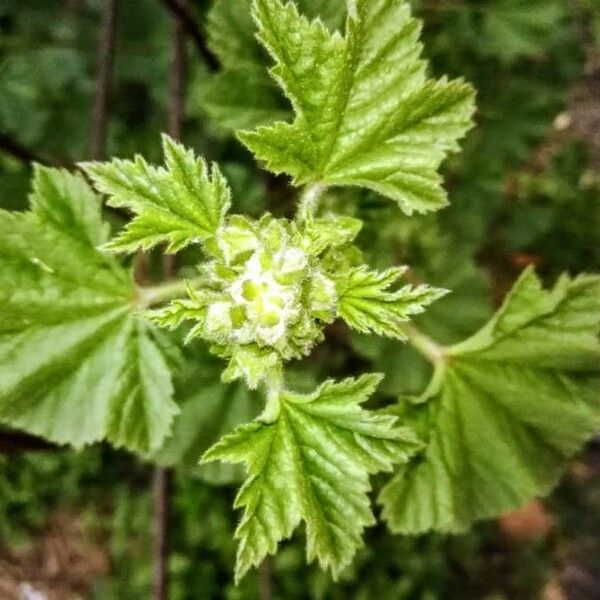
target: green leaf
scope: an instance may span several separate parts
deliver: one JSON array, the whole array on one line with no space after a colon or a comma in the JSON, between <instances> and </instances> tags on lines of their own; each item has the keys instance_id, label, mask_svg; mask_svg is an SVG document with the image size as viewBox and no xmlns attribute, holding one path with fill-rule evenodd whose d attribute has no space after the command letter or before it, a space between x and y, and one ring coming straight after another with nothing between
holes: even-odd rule
<instances>
[{"instance_id":1,"label":"green leaf","mask_svg":"<svg viewBox=\"0 0 600 600\"><path fill-rule=\"evenodd\" d=\"M222 70L208 79L201 78L200 101L204 109L219 128L230 130L252 127L290 117L290 112L279 89L267 72L268 55L255 38L253 21L251 13L252 0L215 0L208 14L207 21L208 44L218 59ZM329 26L335 27L340 24L345 13L344 0L299 0L299 6L314 16L320 15Z\"/></svg>"},{"instance_id":2,"label":"green leaf","mask_svg":"<svg viewBox=\"0 0 600 600\"><path fill-rule=\"evenodd\" d=\"M222 369L222 362L210 354L204 343L189 343L182 349L183 357L182 363L175 380L175 396L181 408L181 412L175 417L171 433L162 446L152 457L153 462L163 466L184 469L187 475L199 478L212 485L228 485L241 483L244 478L243 466L217 463L198 464L198 460L205 451L223 436L229 433L242 423L246 423L258 415L262 405L258 395L248 390L246 386L238 382L226 385L219 382Z\"/></svg>"},{"instance_id":3,"label":"green leaf","mask_svg":"<svg viewBox=\"0 0 600 600\"><path fill-rule=\"evenodd\" d=\"M406 461L419 445L408 430L396 427L394 417L364 410L360 405L371 396L380 380L379 375L366 375L356 379L348 379L338 383L327 381L310 395L284 393L280 399L280 412L276 421L268 424L258 420L243 426L221 440L204 455L203 461L219 460L247 465L249 476L239 492L234 506L244 509L244 515L236 531L236 537L239 541L236 569L236 581L240 580L251 567L259 564L267 553L274 553L280 540L290 537L302 520L306 523L308 561L317 559L323 568L330 568L335 578L361 545L363 528L375 523L367 493L370 488L368 474L390 470L394 463Z\"/></svg>"},{"instance_id":4,"label":"green leaf","mask_svg":"<svg viewBox=\"0 0 600 600\"><path fill-rule=\"evenodd\" d=\"M553 46L563 43L567 37L565 33L565 22L568 17L567 5L559 0L498 0L489 9L483 12L483 24L482 47L486 53L497 56L504 62L509 63L524 56L532 56L539 55Z\"/></svg>"},{"instance_id":5,"label":"green leaf","mask_svg":"<svg viewBox=\"0 0 600 600\"><path fill-rule=\"evenodd\" d=\"M252 127L281 118L285 118L288 112L273 81L269 78L266 69L266 56L254 35L254 26L251 15L250 0L240 0L233 2L226 0L215 0L208 14L207 23L208 44L218 59L222 70L208 79L203 78L200 99L202 106L218 127L231 130L239 128Z\"/></svg>"},{"instance_id":6,"label":"green leaf","mask_svg":"<svg viewBox=\"0 0 600 600\"><path fill-rule=\"evenodd\" d=\"M168 252L176 252L188 245L202 241L212 236L222 221L230 205L230 191L224 178L215 163L210 173L204 160L195 156L193 152L164 135L163 140L165 167L149 166L142 157L136 156L133 161L117 159L105 163L93 162L80 165L93 181L97 189L108 196L108 204L115 207L124 207L132 210L136 216L115 239L105 245L106 249L118 252L133 252L140 249L146 250L166 242Z\"/></svg>"},{"instance_id":7,"label":"green leaf","mask_svg":"<svg viewBox=\"0 0 600 600\"><path fill-rule=\"evenodd\" d=\"M254 6L260 39L277 63L271 71L294 107L295 117L293 123L282 122L239 133L241 141L273 172L291 174L296 185L315 182L366 187L395 200L407 214L437 210L447 202L438 169L447 154L458 149L457 141L470 128L473 109L473 89L462 81L433 80L426 77L426 62L421 59L420 24L410 16L409 4L404 0L356 0L354 11L348 17L345 37L331 32L318 20L310 21L299 14L295 5L274 0L256 0Z\"/></svg>"},{"instance_id":8,"label":"green leaf","mask_svg":"<svg viewBox=\"0 0 600 600\"><path fill-rule=\"evenodd\" d=\"M335 215L322 218L310 218L304 225L304 234L312 240L307 250L314 254L318 254L328 248L334 248L348 244L354 240L360 231L363 225L362 221L351 217L340 215Z\"/></svg>"},{"instance_id":9,"label":"green leaf","mask_svg":"<svg viewBox=\"0 0 600 600\"><path fill-rule=\"evenodd\" d=\"M31 213L0 212L0 395L0 421L59 443L78 447L106 438L116 445L145 453L161 444L178 408L172 401L172 385L163 343L150 326L139 320L133 314L134 289L129 275L114 260L99 253L95 247L107 240L107 229L100 219L100 201L80 175L38 167L35 172Z\"/></svg>"},{"instance_id":10,"label":"green leaf","mask_svg":"<svg viewBox=\"0 0 600 600\"><path fill-rule=\"evenodd\" d=\"M289 114L279 96L278 90L269 77L262 65L250 66L245 64L243 69L228 70L215 74L208 81L202 80L203 86L199 93L201 106L211 119L218 130L234 131L238 129L244 129L287 118ZM229 1L222 4L236 4Z\"/></svg>"},{"instance_id":11,"label":"green leaf","mask_svg":"<svg viewBox=\"0 0 600 600\"><path fill-rule=\"evenodd\" d=\"M414 534L429 530L460 531L478 519L491 517L524 504L536 496L547 493L557 482L566 462L600 427L600 347L597 336L600 319L600 276L583 276L573 279L563 276L552 290L546 292L532 270L526 270L495 317L473 337L446 350L446 361L438 366L427 395L408 411L421 424L424 440L428 445L424 455L404 468L382 491L383 515L394 532Z\"/></svg>"},{"instance_id":12,"label":"green leaf","mask_svg":"<svg viewBox=\"0 0 600 600\"><path fill-rule=\"evenodd\" d=\"M412 316L423 312L425 307L446 294L448 291L423 285L416 286L406 285L395 291L389 291L390 287L396 284L405 272L406 268L396 267L381 271L370 271L362 266L343 274L338 281L338 311L340 316L353 328L363 333L370 333L400 339L407 338L402 327Z\"/></svg>"}]
</instances>

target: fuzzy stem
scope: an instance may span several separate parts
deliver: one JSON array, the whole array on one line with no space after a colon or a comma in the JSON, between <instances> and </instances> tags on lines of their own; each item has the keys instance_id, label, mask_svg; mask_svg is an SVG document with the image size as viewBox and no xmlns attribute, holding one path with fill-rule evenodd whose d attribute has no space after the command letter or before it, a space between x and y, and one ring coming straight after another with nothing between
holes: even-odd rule
<instances>
[{"instance_id":1,"label":"fuzzy stem","mask_svg":"<svg viewBox=\"0 0 600 600\"><path fill-rule=\"evenodd\" d=\"M356 19L357 17L357 11L356 0L347 0L347 11L350 18Z\"/></svg>"},{"instance_id":2,"label":"fuzzy stem","mask_svg":"<svg viewBox=\"0 0 600 600\"><path fill-rule=\"evenodd\" d=\"M278 419L280 411L280 399L283 388L283 373L281 368L274 368L267 376L265 381L266 395L266 402L265 407L260 417L261 420L266 423L272 423Z\"/></svg>"},{"instance_id":3,"label":"fuzzy stem","mask_svg":"<svg viewBox=\"0 0 600 600\"><path fill-rule=\"evenodd\" d=\"M316 215L319 207L319 202L322 195L326 188L325 184L317 183L313 183L305 187L300 197L298 209L298 219L302 221L307 219Z\"/></svg>"},{"instance_id":4,"label":"fuzzy stem","mask_svg":"<svg viewBox=\"0 0 600 600\"><path fill-rule=\"evenodd\" d=\"M431 363L436 366L446 361L446 357L444 348L427 335L422 332L412 323L408 323L403 326L403 331L407 334L408 340L417 351Z\"/></svg>"},{"instance_id":5,"label":"fuzzy stem","mask_svg":"<svg viewBox=\"0 0 600 600\"><path fill-rule=\"evenodd\" d=\"M166 303L170 300L186 296L187 287L196 288L206 282L204 276L189 280L185 279L180 279L152 287L138 287L136 295L136 304L138 308L143 309Z\"/></svg>"}]
</instances>

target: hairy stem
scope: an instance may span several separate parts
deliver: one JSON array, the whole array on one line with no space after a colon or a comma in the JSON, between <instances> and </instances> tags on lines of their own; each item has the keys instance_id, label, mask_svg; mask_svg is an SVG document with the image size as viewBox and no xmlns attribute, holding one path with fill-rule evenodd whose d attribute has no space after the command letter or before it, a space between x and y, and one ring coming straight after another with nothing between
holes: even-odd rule
<instances>
[{"instance_id":1,"label":"hairy stem","mask_svg":"<svg viewBox=\"0 0 600 600\"><path fill-rule=\"evenodd\" d=\"M150 307L160 305L174 299L184 297L189 287L196 288L207 282L204 276L192 279L179 279L155 286L149 287L138 287L136 294L136 306L140 309L146 309Z\"/></svg>"},{"instance_id":2,"label":"hairy stem","mask_svg":"<svg viewBox=\"0 0 600 600\"><path fill-rule=\"evenodd\" d=\"M408 335L408 340L415 349L424 357L435 366L436 366L444 362L446 358L444 348L427 335L422 332L412 323L408 323L403 326L404 332Z\"/></svg>"},{"instance_id":3,"label":"hairy stem","mask_svg":"<svg viewBox=\"0 0 600 600\"><path fill-rule=\"evenodd\" d=\"M347 0L347 9L348 15L352 18L357 18L357 13L356 0Z\"/></svg>"},{"instance_id":4,"label":"hairy stem","mask_svg":"<svg viewBox=\"0 0 600 600\"><path fill-rule=\"evenodd\" d=\"M261 420L266 423L271 423L277 420L280 410L280 399L283 388L283 373L281 368L275 367L268 375L265 382L266 394L266 405L260 417Z\"/></svg>"},{"instance_id":5,"label":"hairy stem","mask_svg":"<svg viewBox=\"0 0 600 600\"><path fill-rule=\"evenodd\" d=\"M319 202L323 193L326 189L326 185L319 183L314 183L306 186L301 194L297 213L299 220L305 220L316 215L319 207Z\"/></svg>"}]
</instances>

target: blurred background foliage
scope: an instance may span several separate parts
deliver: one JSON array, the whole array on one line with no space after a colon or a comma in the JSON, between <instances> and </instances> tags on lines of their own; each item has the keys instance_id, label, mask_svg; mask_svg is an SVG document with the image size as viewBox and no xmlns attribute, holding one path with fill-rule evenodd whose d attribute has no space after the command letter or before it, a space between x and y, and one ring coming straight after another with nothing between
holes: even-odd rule
<instances>
[{"instance_id":1,"label":"blurred background foliage","mask_svg":"<svg viewBox=\"0 0 600 600\"><path fill-rule=\"evenodd\" d=\"M198 468L197 456L221 434L256 415L261 401L238 386L218 384L219 363L200 345L185 348L178 376L178 400L183 408L172 437L150 462L99 445L81 452L4 453L0 458L0 598L16 598L28 591L23 582L53 598L141 599L149 597L152 577L152 462L174 467L171 522L170 597L174 599L425 599L598 599L600 576L600 445L594 442L572 465L560 487L550 498L461 536L393 537L381 525L368 531L365 547L337 584L304 561L301 539L293 538L260 572L249 575L237 589L232 583L236 516L230 507L241 472L234 469ZM365 220L360 243L374 265L409 264L411 277L453 290L420 319L420 326L441 343L457 341L475 331L486 320L522 267L533 263L548 280L560 273L600 270L600 3L596 0L414 0L414 9L424 22L424 42L433 73L466 77L478 90L477 127L444 169L452 205L438 214L408 219L387 201L367 192L347 191L328 193L325 206ZM25 209L33 160L68 167L90 157L91 117L96 79L101 0L0 0L0 209ZM188 0L189 11L208 46L199 52L198 40L189 40L183 141L222 165L232 185L237 210L256 215L268 209L281 216L291 214L294 193L284 180L258 171L250 155L235 141L233 130L284 117L290 110L266 72L267 58L253 36L247 0ZM116 50L106 154L120 157L140 152L150 159L159 159L159 133L167 128L173 20L168 1L122 0L117 2ZM398 343L352 334L336 325L328 333L328 341L293 370L289 383L302 390L323 377L373 369L387 374L379 401L422 390L429 370L416 353ZM344 22L342 0L297 0L302 9L336 29ZM189 250L177 259L182 275L198 258ZM159 256L149 256L148 277L158 276ZM106 215L117 228L119 216Z\"/></svg>"}]
</instances>

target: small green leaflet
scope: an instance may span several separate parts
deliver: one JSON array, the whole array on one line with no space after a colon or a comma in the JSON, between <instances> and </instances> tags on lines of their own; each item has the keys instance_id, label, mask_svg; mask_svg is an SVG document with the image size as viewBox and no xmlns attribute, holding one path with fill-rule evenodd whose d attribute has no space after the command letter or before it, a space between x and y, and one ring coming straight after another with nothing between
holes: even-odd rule
<instances>
[{"instance_id":1,"label":"small green leaflet","mask_svg":"<svg viewBox=\"0 0 600 600\"><path fill-rule=\"evenodd\" d=\"M308 248L311 253L318 254L322 252L329 247L334 248L348 244L354 240L360 231L363 225L362 221L351 217L341 215L331 216L321 218L311 218L306 221L304 225L307 236L311 238L311 243Z\"/></svg>"},{"instance_id":2,"label":"small green leaflet","mask_svg":"<svg viewBox=\"0 0 600 600\"><path fill-rule=\"evenodd\" d=\"M204 160L195 156L192 152L163 134L163 147L166 167L151 166L139 155L133 161L117 159L104 163L92 162L81 165L93 181L97 189L108 196L108 205L132 209L136 215L117 237L105 245L105 249L117 252L133 252L140 249L145 250L166 242L168 252L176 252L190 244L199 242L212 236L222 221L230 206L230 191L224 178L215 163L210 172Z\"/></svg>"},{"instance_id":3,"label":"small green leaflet","mask_svg":"<svg viewBox=\"0 0 600 600\"><path fill-rule=\"evenodd\" d=\"M239 133L240 140L273 172L291 174L296 185L318 182L333 185L349 185L366 187L395 200L406 214L435 210L447 204L438 169L446 154L458 149L457 142L471 126L474 107L474 91L461 80L452 81L427 79L426 62L421 59L420 24L411 17L409 4L404 0L356 0L347 21L345 37L331 32L318 20L311 22L300 14L293 3L282 4L279 0L255 0L254 12L259 28L259 38L277 62L271 72L293 105L296 117L293 123L279 122Z\"/></svg>"},{"instance_id":4,"label":"small green leaflet","mask_svg":"<svg viewBox=\"0 0 600 600\"><path fill-rule=\"evenodd\" d=\"M341 317L353 328L363 333L374 333L378 335L400 339L406 339L403 326L411 316L422 313L428 305L447 294L447 290L432 288L426 285L413 286L406 285L395 291L389 291L390 287L396 284L405 272L406 268L396 267L381 271L371 271L363 267L357 267L341 276L338 283L339 299L338 311Z\"/></svg>"},{"instance_id":5,"label":"small green leaflet","mask_svg":"<svg viewBox=\"0 0 600 600\"><path fill-rule=\"evenodd\" d=\"M81 176L62 171L36 167L31 212L23 213L0 211L0 389L0 422L39 435L58 443L79 447L106 438L115 445L146 453L161 444L178 409L172 399L173 390L163 341L152 328L132 314L134 290L130 277L114 260L99 253L95 247L106 242L108 230L101 220L99 200Z\"/></svg>"},{"instance_id":6,"label":"small green leaflet","mask_svg":"<svg viewBox=\"0 0 600 600\"><path fill-rule=\"evenodd\" d=\"M600 427L600 345L598 339L600 316L600 276L581 276L573 279L563 276L552 290L546 292L534 272L528 269L517 282L500 310L488 324L468 340L446 350L446 360L437 369L427 394L421 402L407 406L404 416L421 431L427 447L423 455L402 469L382 491L380 499L384 507L383 515L394 532L414 534L430 530L461 531L477 519L492 517L523 504L538 495L547 493L557 482L566 462Z\"/></svg>"},{"instance_id":7,"label":"small green leaflet","mask_svg":"<svg viewBox=\"0 0 600 600\"><path fill-rule=\"evenodd\" d=\"M357 548L362 545L362 532L365 527L375 523L367 493L370 489L369 474L390 470L393 464L406 461L420 446L409 430L396 427L395 417L365 410L360 405L370 397L381 379L379 375L371 374L337 383L328 380L309 396L286 392L280 399L280 412L276 421L268 424L258 420L242 426L208 450L202 461L220 460L234 463L245 462L249 476L237 495L235 506L244 509L244 514L235 534L239 542L236 569L236 581L240 580L251 567L259 564L266 554L273 554L281 540L289 538L302 520L306 523L308 561L317 558L322 568L330 568L335 578L351 560Z\"/></svg>"}]
</instances>

